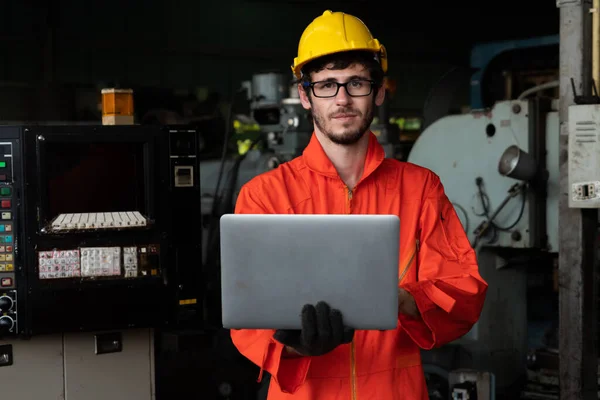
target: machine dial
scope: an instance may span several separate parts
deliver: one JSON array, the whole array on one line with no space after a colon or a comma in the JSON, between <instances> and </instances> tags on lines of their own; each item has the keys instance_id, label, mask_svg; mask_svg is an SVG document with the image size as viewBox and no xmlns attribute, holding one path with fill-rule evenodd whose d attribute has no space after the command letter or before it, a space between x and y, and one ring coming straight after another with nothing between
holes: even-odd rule
<instances>
[{"instance_id":1,"label":"machine dial","mask_svg":"<svg viewBox=\"0 0 600 400\"><path fill-rule=\"evenodd\" d=\"M14 304L14 302L12 298L7 296L0 296L0 312L4 312L9 311L11 310Z\"/></svg>"},{"instance_id":2,"label":"machine dial","mask_svg":"<svg viewBox=\"0 0 600 400\"><path fill-rule=\"evenodd\" d=\"M8 316L1 316L0 319L0 333L4 333L9 332L13 329L15 322L12 317Z\"/></svg>"}]
</instances>

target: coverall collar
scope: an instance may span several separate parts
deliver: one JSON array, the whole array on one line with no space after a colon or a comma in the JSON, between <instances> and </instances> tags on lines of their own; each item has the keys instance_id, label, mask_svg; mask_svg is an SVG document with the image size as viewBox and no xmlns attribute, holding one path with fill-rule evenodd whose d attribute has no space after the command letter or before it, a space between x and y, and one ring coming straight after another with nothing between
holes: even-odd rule
<instances>
[{"instance_id":1,"label":"coverall collar","mask_svg":"<svg viewBox=\"0 0 600 400\"><path fill-rule=\"evenodd\" d=\"M324 151L314 132L313 133L309 142L303 153L303 158L308 168L315 172L326 176L339 178L339 174L330 160ZM369 138L368 149L366 155L363 174L360 180L361 182L377 169L384 159L385 155L383 148L373 133L370 131L368 132Z\"/></svg>"}]
</instances>

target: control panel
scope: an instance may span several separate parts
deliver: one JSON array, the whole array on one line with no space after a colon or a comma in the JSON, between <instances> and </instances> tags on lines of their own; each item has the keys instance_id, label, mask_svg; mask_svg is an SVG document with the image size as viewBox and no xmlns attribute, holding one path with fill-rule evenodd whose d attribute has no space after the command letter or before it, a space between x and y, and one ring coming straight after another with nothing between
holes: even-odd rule
<instances>
[{"instance_id":1,"label":"control panel","mask_svg":"<svg viewBox=\"0 0 600 400\"><path fill-rule=\"evenodd\" d=\"M173 171L169 167L168 136L161 127L131 126L89 126L53 125L13 126L0 126L0 337L22 337L71 332L120 330L126 328L157 327L167 325L171 318L165 297L171 293L171 281L167 279L171 266L171 196L165 188ZM111 181L110 189L96 183L105 177ZM185 171L180 171L182 190L186 190Z\"/></svg>"},{"instance_id":2,"label":"control panel","mask_svg":"<svg viewBox=\"0 0 600 400\"><path fill-rule=\"evenodd\" d=\"M86 279L111 278L115 279L152 277L160 275L159 244L137 246L116 247L84 247L64 249L59 249L38 251L38 279L43 280L72 279Z\"/></svg>"},{"instance_id":3,"label":"control panel","mask_svg":"<svg viewBox=\"0 0 600 400\"><path fill-rule=\"evenodd\" d=\"M4 141L0 141L0 335L13 334L17 334L17 295L15 259L15 239L16 211L15 207L13 179L14 175L14 151L12 142Z\"/></svg>"}]
</instances>

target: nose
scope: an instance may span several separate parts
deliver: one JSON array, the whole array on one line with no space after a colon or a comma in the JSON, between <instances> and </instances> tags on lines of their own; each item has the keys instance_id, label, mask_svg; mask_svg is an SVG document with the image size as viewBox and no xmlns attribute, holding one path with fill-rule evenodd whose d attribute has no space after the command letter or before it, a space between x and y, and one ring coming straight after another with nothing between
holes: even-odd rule
<instances>
[{"instance_id":1,"label":"nose","mask_svg":"<svg viewBox=\"0 0 600 400\"><path fill-rule=\"evenodd\" d=\"M340 87L337 94L335 98L336 105L346 105L350 103L352 98L348 93L346 87Z\"/></svg>"}]
</instances>

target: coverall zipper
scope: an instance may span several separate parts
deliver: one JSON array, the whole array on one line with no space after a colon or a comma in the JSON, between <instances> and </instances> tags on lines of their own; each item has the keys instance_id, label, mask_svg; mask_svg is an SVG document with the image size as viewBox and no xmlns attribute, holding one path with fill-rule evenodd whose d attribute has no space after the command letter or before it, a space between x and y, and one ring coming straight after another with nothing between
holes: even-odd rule
<instances>
[{"instance_id":1,"label":"coverall zipper","mask_svg":"<svg viewBox=\"0 0 600 400\"><path fill-rule=\"evenodd\" d=\"M351 384L351 400L357 400L357 393L356 370L356 348L354 338L350 345L350 364L351 368L350 372ZM351 207L351 203L353 196L353 191L356 190L346 186L347 192L347 213L351 214L352 209Z\"/></svg>"},{"instance_id":2,"label":"coverall zipper","mask_svg":"<svg viewBox=\"0 0 600 400\"><path fill-rule=\"evenodd\" d=\"M356 189L352 189L346 186L347 193L346 212L347 214L351 214L352 212L351 203L353 196L353 191Z\"/></svg>"}]
</instances>

